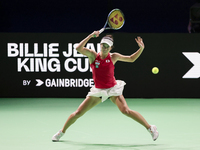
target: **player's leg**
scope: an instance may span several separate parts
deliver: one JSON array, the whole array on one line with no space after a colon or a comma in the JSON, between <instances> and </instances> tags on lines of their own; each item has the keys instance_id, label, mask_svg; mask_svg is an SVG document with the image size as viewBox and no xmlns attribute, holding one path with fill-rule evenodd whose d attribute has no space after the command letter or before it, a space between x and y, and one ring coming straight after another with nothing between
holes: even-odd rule
<instances>
[{"instance_id":1,"label":"player's leg","mask_svg":"<svg viewBox=\"0 0 200 150\"><path fill-rule=\"evenodd\" d=\"M101 99L97 97L96 97L88 96L90 97L86 97L86 98L80 105L77 110L70 115L67 120L62 130L63 133L65 133L65 132L71 124L73 124L77 119L83 115L89 110L93 107L100 103L101 103Z\"/></svg>"},{"instance_id":2,"label":"player's leg","mask_svg":"<svg viewBox=\"0 0 200 150\"><path fill-rule=\"evenodd\" d=\"M110 97L111 101L118 106L119 110L125 115L133 119L142 125L148 130L152 137L154 141L158 138L159 134L157 130L157 127L154 125L149 125L142 115L136 111L134 111L130 109L129 108L123 96L124 95L119 95L121 96L114 96Z\"/></svg>"},{"instance_id":3,"label":"player's leg","mask_svg":"<svg viewBox=\"0 0 200 150\"><path fill-rule=\"evenodd\" d=\"M141 114L136 111L129 109L128 105L127 105L126 101L123 96L124 95L119 95L121 96L114 96L110 97L111 101L118 106L119 110L125 115L133 119L142 125L146 128L148 128L146 129L150 128L150 126Z\"/></svg>"},{"instance_id":4,"label":"player's leg","mask_svg":"<svg viewBox=\"0 0 200 150\"><path fill-rule=\"evenodd\" d=\"M83 115L89 110L93 107L100 103L101 103L101 99L97 97L88 96L90 97L86 97L86 99L79 105L78 109L69 116L65 124L62 129L55 134L52 138L52 141L56 142L60 140L59 139L63 136L65 132L77 119Z\"/></svg>"}]
</instances>

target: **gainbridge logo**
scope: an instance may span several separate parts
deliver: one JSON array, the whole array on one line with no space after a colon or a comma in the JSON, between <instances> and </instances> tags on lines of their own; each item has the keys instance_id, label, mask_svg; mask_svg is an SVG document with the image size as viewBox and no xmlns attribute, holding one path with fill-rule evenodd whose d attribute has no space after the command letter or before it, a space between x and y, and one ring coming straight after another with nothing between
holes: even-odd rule
<instances>
[{"instance_id":1,"label":"gainbridge logo","mask_svg":"<svg viewBox=\"0 0 200 150\"><path fill-rule=\"evenodd\" d=\"M181 78L192 78L196 79L200 77L200 54L197 52L184 52L182 53L193 65L193 67Z\"/></svg>"}]
</instances>

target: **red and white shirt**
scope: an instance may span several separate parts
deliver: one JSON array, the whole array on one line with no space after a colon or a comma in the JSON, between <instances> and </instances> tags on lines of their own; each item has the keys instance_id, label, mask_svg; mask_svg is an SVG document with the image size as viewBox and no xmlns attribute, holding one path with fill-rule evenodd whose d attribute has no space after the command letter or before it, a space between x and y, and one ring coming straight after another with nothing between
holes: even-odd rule
<instances>
[{"instance_id":1,"label":"red and white shirt","mask_svg":"<svg viewBox=\"0 0 200 150\"><path fill-rule=\"evenodd\" d=\"M96 58L92 64L90 64L91 69L92 67L93 77L96 89L97 88L103 89L107 88L110 88L116 85L117 84L116 80L114 76L114 71L115 67L111 59L110 53L108 53L108 55L105 59L101 59L99 53L98 54Z\"/></svg>"}]
</instances>

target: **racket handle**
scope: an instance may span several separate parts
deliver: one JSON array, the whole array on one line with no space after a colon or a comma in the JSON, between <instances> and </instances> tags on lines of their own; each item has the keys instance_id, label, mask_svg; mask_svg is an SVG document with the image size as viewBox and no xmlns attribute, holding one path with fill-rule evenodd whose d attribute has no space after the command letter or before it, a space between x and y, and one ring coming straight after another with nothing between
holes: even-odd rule
<instances>
[{"instance_id":1,"label":"racket handle","mask_svg":"<svg viewBox=\"0 0 200 150\"><path fill-rule=\"evenodd\" d=\"M99 30L99 34L100 34L106 29L104 28L103 28Z\"/></svg>"}]
</instances>

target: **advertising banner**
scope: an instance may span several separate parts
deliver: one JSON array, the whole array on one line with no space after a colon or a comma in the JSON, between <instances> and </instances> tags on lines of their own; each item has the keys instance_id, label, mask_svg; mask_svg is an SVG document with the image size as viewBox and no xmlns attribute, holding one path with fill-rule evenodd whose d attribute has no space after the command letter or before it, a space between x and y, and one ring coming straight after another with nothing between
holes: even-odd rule
<instances>
[{"instance_id":1,"label":"advertising banner","mask_svg":"<svg viewBox=\"0 0 200 150\"><path fill-rule=\"evenodd\" d=\"M1 33L0 36L0 62L1 73L0 84L0 97L51 97L84 98L94 84L88 58L79 53L75 49L78 43L88 35L83 33ZM124 80L126 84L124 91L124 96L130 98L199 98L200 96L200 46L200 34L176 34L174 33L164 34L113 33L114 39L114 48L110 51L115 52L125 55L130 55L140 49L135 41L136 36L141 36L145 44L145 49L139 58L134 63L120 62L115 63L115 75L116 79ZM92 38L86 45L87 48L100 52L100 39L107 34L103 33L99 38ZM157 67L160 71L156 74L152 73L152 67Z\"/></svg>"}]
</instances>

